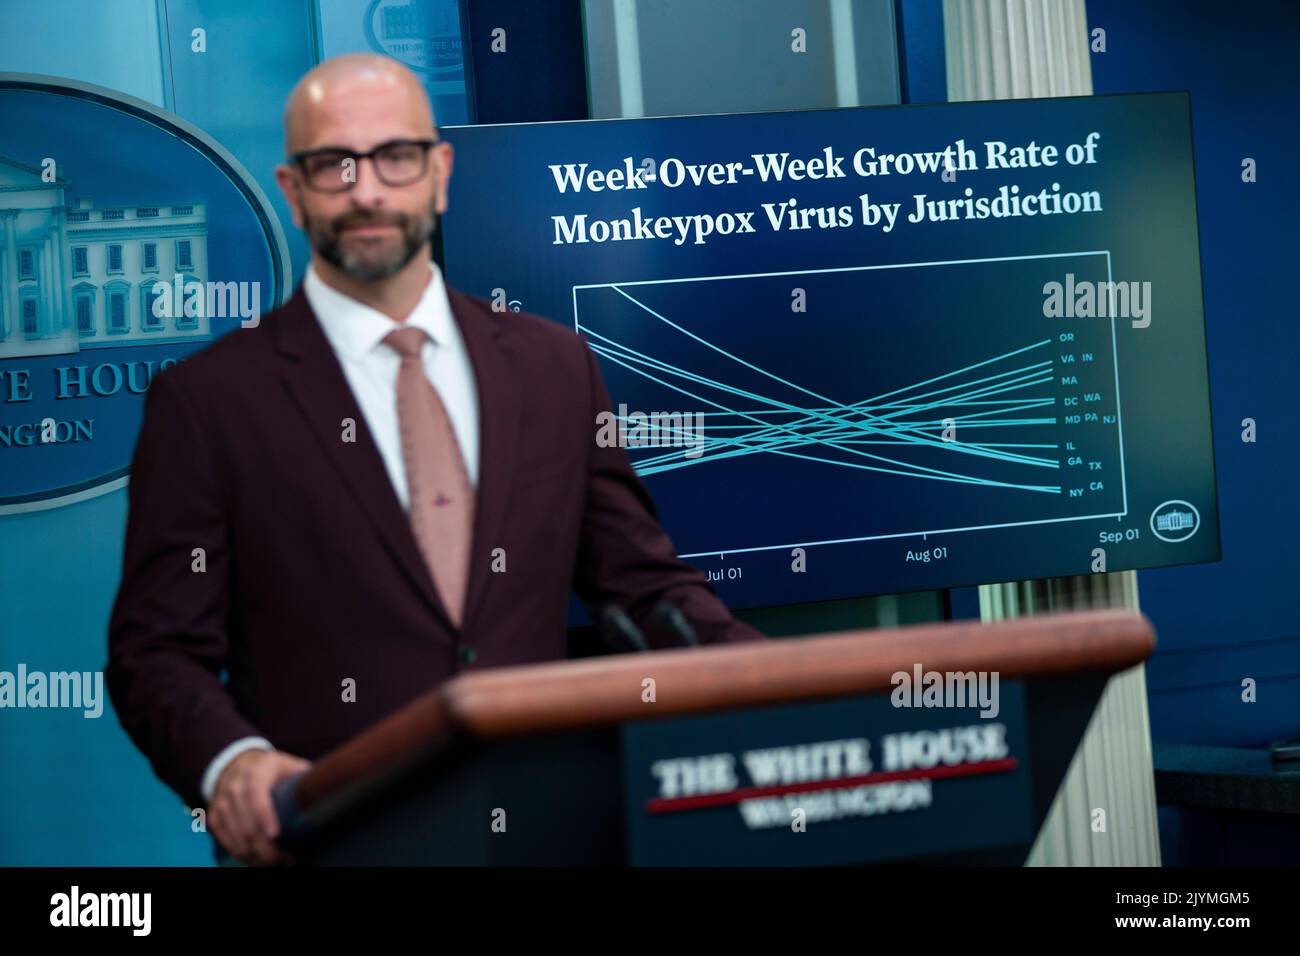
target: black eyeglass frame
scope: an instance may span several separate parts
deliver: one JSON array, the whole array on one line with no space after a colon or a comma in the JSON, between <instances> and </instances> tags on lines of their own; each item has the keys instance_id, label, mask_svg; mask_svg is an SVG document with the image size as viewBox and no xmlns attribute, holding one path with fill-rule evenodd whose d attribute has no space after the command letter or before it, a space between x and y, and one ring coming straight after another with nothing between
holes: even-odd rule
<instances>
[{"instance_id":1,"label":"black eyeglass frame","mask_svg":"<svg viewBox=\"0 0 1300 956\"><path fill-rule=\"evenodd\" d=\"M341 154L344 160L351 158L357 165L364 159L370 159L376 176L386 185L395 187L406 186L418 181L428 172L428 159L430 150L441 141L436 138L426 139L397 139L386 141L377 145L367 152L359 152L340 147L325 147L293 154L288 157L289 161L299 167L305 185L316 192L337 193L348 191L355 186L356 180L341 180L342 185L338 189L323 188L313 183L311 176L306 167L306 161L315 156L327 154ZM419 146L423 148L423 167L419 175L408 181L392 182L385 178L374 158L379 152L397 146Z\"/></svg>"}]
</instances>

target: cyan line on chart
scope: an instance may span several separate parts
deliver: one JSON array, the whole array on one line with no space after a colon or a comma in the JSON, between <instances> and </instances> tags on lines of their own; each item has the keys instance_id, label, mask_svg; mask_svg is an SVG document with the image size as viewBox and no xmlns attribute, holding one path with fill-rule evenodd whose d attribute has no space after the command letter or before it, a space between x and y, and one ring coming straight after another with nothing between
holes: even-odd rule
<instances>
[{"instance_id":1,"label":"cyan line on chart","mask_svg":"<svg viewBox=\"0 0 1300 956\"><path fill-rule=\"evenodd\" d=\"M617 346L623 350L622 357L660 369L674 375L704 384L721 391L744 396L757 400L780 406L785 406L784 410L806 413L809 409L791 405L732 386L723 384L691 372L686 371L645 355L626 346ZM791 423L777 423L755 433L755 437L763 438L777 431L789 432L797 426L809 422L810 418L806 417L802 420ZM916 430L911 422L886 422L891 426L889 430L873 429L868 423L854 423L857 431L894 431L903 432ZM952 443L919 440L917 444L928 444L936 446L946 446L947 450L961 450L965 453L980 455L979 450L965 450L979 447L968 445L963 448L954 449ZM693 394L677 386L666 383L635 368L620 360L619 364L677 391L689 395ZM1012 390L1008 387L991 387L966 394L972 396L990 394ZM812 417L830 420L838 427L844 424L841 419L813 411ZM999 457L1005 460L1023 459L1026 463L1042 463L1042 459L1029 459L1024 456L985 456L989 457ZM593 350L612 358L618 358L612 350L592 343ZM1020 384L1039 384L1050 380L1050 374L1047 379L1039 379L1035 381L1026 381L1014 380L1010 383L1002 383L1003 385ZM613 341L590 330L583 330L590 336L606 341ZM978 381L986 381L993 378L1001 378L1010 372L988 377ZM944 403L930 403L930 408ZM1044 466L1056 467L1055 463ZM851 413L852 409L846 409L846 413ZM795 442L795 444L804 444L807 442ZM1043 365L1050 363L1037 363Z\"/></svg>"},{"instance_id":2,"label":"cyan line on chart","mask_svg":"<svg viewBox=\"0 0 1300 956\"><path fill-rule=\"evenodd\" d=\"M983 259L952 260L912 263L879 264L867 266L710 276L652 280L632 280L615 283L592 283L572 286L572 292L575 326L579 331L577 317L577 293L579 289L609 288L614 285L629 286L654 285L734 279L823 274L841 272L943 265L952 265L1105 255L1107 260L1107 275L1111 277L1111 258L1108 250L1085 251L1019 256L988 257ZM889 538L981 530L1104 518L1122 520L1128 515L1125 483L1124 510L1117 513L995 524L877 536L838 539L730 550L726 549L682 554L681 557L698 557L827 544L848 543ZM1119 384L1116 337L1112 318L1112 356L1116 390L1117 420L1122 422L1119 406ZM1123 475L1123 448L1121 423L1119 445L1122 479ZM716 407L716 403L701 400Z\"/></svg>"},{"instance_id":3,"label":"cyan line on chart","mask_svg":"<svg viewBox=\"0 0 1300 956\"><path fill-rule=\"evenodd\" d=\"M911 470L905 471L861 465L855 465L774 448L771 453L829 464L915 477L994 487L1004 487L1055 494L1060 494L1060 487L1027 485L976 478L907 463L827 442L829 446L859 456L888 462ZM749 417L742 413L663 381L650 374L631 367L617 357L609 356L611 361L629 368L666 387L676 389L691 398L741 417ZM754 453L751 448L744 451L736 451L710 456L712 461L737 455Z\"/></svg>"},{"instance_id":4,"label":"cyan line on chart","mask_svg":"<svg viewBox=\"0 0 1300 956\"><path fill-rule=\"evenodd\" d=\"M812 443L809 437L795 432L794 439L784 442L774 438L765 440L766 444L756 444L751 438L744 441L718 438L715 443L724 443L734 445L743 444L745 450L724 455L712 455L710 461L736 454L748 454L766 450L773 450L783 443L795 447ZM1026 456L1013 456L977 450L968 445L957 445L940 441L918 441L913 439L905 443L914 444L926 444L952 451L1005 460L1012 459L1021 459L1033 463L1036 459L1026 459ZM593 350L608 357L613 361L658 383L678 391L699 401L705 401L715 407L726 408L677 386L672 385L639 369L634 368L611 353L598 345L592 344ZM902 462L858 452L867 457L877 458L906 467L923 471L930 471L940 474L946 474L936 469L931 469L911 463ZM683 467L690 464L701 462L698 458L693 462L685 462L675 461L666 467L672 468ZM834 442L823 440L819 443L845 451L853 451ZM847 464L831 459L812 459L832 464ZM729 387L720 386L714 383L714 387L724 391L738 391ZM778 431L792 432L792 428L788 426L777 426ZM1043 419L1041 420L1025 420L1051 424L1055 419ZM746 414L727 409L731 414L744 418ZM769 427L760 431L760 435L770 433L774 430ZM1046 467L1058 467L1058 463L1052 462ZM859 428L854 431L871 430L866 428ZM917 477L927 477L914 471ZM692 377L692 373L686 373L686 377ZM1008 388L999 388L998 391L1004 391ZM758 397L750 394L751 399Z\"/></svg>"},{"instance_id":5,"label":"cyan line on chart","mask_svg":"<svg viewBox=\"0 0 1300 956\"><path fill-rule=\"evenodd\" d=\"M615 362L664 386L678 391L698 401L703 401L716 407L723 408L732 414L742 418L747 417L745 413L739 412L718 404L679 387L668 383L639 369L634 368L606 349L596 344L592 344L593 350ZM959 476L940 470L873 455L863 452L857 452L853 449L843 447L835 442L822 440L820 444L868 457L886 461L915 470L909 473L917 477L931 477L920 472L932 472L938 475L947 475L961 481ZM750 454L763 451L773 451L780 453L777 446L783 443L774 438L769 440L767 445L757 446L752 441L742 442L737 439L717 438L715 443L723 443L731 445L743 445L743 450L727 453L721 455L715 454L710 456L711 461L742 454ZM974 449L969 446L959 445L937 441L910 441L909 444L926 444L952 451L1005 460L1012 459L1022 459L1030 463L1037 461L1024 456L1011 456L995 453L989 453ZM701 459L697 458L693 461L675 461L657 470L667 470L701 463ZM810 444L810 439L795 432L794 439L784 443L790 446L795 447ZM736 392L758 400L767 400L755 395L738 390L728 386L722 386L716 383L709 383L720 390ZM825 463L852 466L848 463L831 459L811 458L810 460L821 461ZM1003 486L1033 488L1039 488L1043 486L1022 486L1011 483L994 483ZM785 426L777 426L777 430L791 432L792 428ZM1046 467L1058 467L1059 463L1053 462L1046 465ZM698 377L691 373L678 373L688 377ZM771 426L762 431L767 432L772 431ZM868 469L873 470L893 471L890 469ZM981 483L984 479L970 479ZM1055 421L1053 419L1044 419L1043 422ZM653 471L647 470L643 473L653 473ZM1000 392L1008 389L999 388ZM838 421L836 425L843 425ZM1059 493L1058 486L1055 493Z\"/></svg>"},{"instance_id":6,"label":"cyan line on chart","mask_svg":"<svg viewBox=\"0 0 1300 956\"><path fill-rule=\"evenodd\" d=\"M785 405L776 400L717 382L690 372L684 371L642 354L626 346L619 346L623 351L623 357L628 357L628 352L636 356L636 360L687 379L701 382L720 391L743 395L753 400L766 402L770 404ZM951 451L1002 460L1017 461L1042 467L1059 467L1059 462L1051 462L1040 459L1032 459L1027 456L1011 455L990 451L969 445L959 445L955 443L913 438L909 443L929 445ZM621 365L658 383L701 401L705 401L717 408L721 408L739 417L746 418L745 414L702 398L689 391L658 378L630 365L611 350L594 343L590 343L594 351L607 357ZM961 481L962 477L941 470L871 455L838 445L834 442L824 440L820 442L840 450L882 460L914 470L910 473L918 477L929 477L919 472L931 472L937 475L945 475ZM810 444L808 437L795 432L793 426L780 424L773 425L759 421L758 424L767 426L755 434L767 441L765 436L777 432L793 433L793 439L787 443L794 446ZM1014 380L1010 383L1001 383L968 393L969 397L974 397L1006 391L1021 384ZM772 440L768 446L754 446L751 439L751 446L741 453L752 453L756 451L773 450L780 442ZM901 432L914 427L907 423L891 422L892 430ZM831 419L835 428L843 428L845 423L839 419L824 415L813 415L817 417ZM674 468L701 462L699 458L692 461L683 462L675 461L668 467ZM864 423L855 425L855 431L874 431L869 425ZM1001 486L1022 487L1038 489L1044 486L1022 486L1011 483L994 483ZM588 330L584 330L590 336L606 341L611 341L607 337ZM1038 384L1051 380L1049 377L1026 381L1022 384ZM813 458L832 464L848 464L831 460ZM1001 378L1009 372L979 380L986 381L990 378ZM728 457L715 454L709 458L716 460L721 457ZM796 410L796 406L787 406L787 410ZM943 404L940 402L934 402L927 407ZM791 384L792 387L803 391L807 390ZM728 444L741 444L737 441L727 441ZM816 396L825 401L831 401L823 396ZM985 479L971 479L981 483ZM799 409L805 413L808 409ZM888 472L892 469L880 469ZM1059 493L1058 487L1054 493ZM644 473L653 473L651 470Z\"/></svg>"},{"instance_id":7,"label":"cyan line on chart","mask_svg":"<svg viewBox=\"0 0 1300 956\"><path fill-rule=\"evenodd\" d=\"M682 334L696 341L710 349L739 364L782 384L826 402L831 402L831 399L784 379L741 358L727 351L677 324L627 293L617 286L610 286L618 293L652 316ZM1014 354L1051 343L1049 338L1036 343L981 363L966 367L969 369L988 362L997 361ZM885 397L923 385L955 374L959 374L967 369L960 369L906 388L898 389L878 397ZM967 384L975 384L983 380L976 380L976 382ZM876 400L872 398L865 401L868 402ZM912 396L916 398L929 396ZM936 392L928 394L939 394ZM619 345L624 348L629 347ZM954 388L963 386L953 386Z\"/></svg>"},{"instance_id":8,"label":"cyan line on chart","mask_svg":"<svg viewBox=\"0 0 1300 956\"><path fill-rule=\"evenodd\" d=\"M683 328L628 294L616 286L609 287L651 315L670 327L739 364L768 377L788 387L828 402L832 400L777 376L729 352ZM715 388L725 391L739 392L730 386L724 388L717 383L684 371L647 356L597 333L579 326L579 331L585 331L589 335L594 335L638 357L643 361L651 363L660 368L688 378L693 378L702 382L708 382ZM991 359L926 380L917 384L894 390L877 397L888 397L956 374L1015 355L1033 348L1037 348L1050 343L1050 339L1045 339L1036 343ZM1052 464L1040 459L1032 459L1025 456L1001 456L984 454L977 446L964 446L960 448L954 448L952 443L935 442L922 439L917 443L938 446L947 446L946 450L986 457L1000 457L1004 460L1022 460L1028 464L1036 464L1047 467L1059 467L1059 462ZM967 387L972 384L997 378L1013 373L1004 372L973 382L938 390L921 396L913 396L913 398L921 398L958 388ZM896 412L882 417L870 416L878 420L889 419L905 412ZM943 403L937 402L920 408L934 407ZM973 397L981 393L967 393L966 397ZM907 429L906 424L900 424L900 428ZM1036 365L1050 365L1050 361ZM864 404L862 401L855 409ZM866 403L875 399L867 399ZM785 404L773 402L773 404Z\"/></svg>"}]
</instances>

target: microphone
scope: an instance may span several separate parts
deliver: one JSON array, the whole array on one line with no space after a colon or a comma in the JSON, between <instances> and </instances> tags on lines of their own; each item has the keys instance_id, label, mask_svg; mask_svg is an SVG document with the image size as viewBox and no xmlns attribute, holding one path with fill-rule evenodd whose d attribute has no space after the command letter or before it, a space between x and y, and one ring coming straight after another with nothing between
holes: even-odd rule
<instances>
[{"instance_id":1,"label":"microphone","mask_svg":"<svg viewBox=\"0 0 1300 956\"><path fill-rule=\"evenodd\" d=\"M663 599L657 604L654 612L656 621L662 626L667 628L685 646L699 646L699 642L694 631L685 615L679 607Z\"/></svg>"},{"instance_id":2,"label":"microphone","mask_svg":"<svg viewBox=\"0 0 1300 956\"><path fill-rule=\"evenodd\" d=\"M650 648L644 635L622 608L611 602L602 608L599 617L599 629L609 642L619 650L623 649L613 638L620 638L640 652L648 652Z\"/></svg>"},{"instance_id":3,"label":"microphone","mask_svg":"<svg viewBox=\"0 0 1300 956\"><path fill-rule=\"evenodd\" d=\"M311 827L298 808L297 797L297 788L301 778L305 775L305 771L281 780L272 790L272 800L274 811L280 824L280 835L276 841L280 846L290 849L303 840L311 833Z\"/></svg>"}]
</instances>

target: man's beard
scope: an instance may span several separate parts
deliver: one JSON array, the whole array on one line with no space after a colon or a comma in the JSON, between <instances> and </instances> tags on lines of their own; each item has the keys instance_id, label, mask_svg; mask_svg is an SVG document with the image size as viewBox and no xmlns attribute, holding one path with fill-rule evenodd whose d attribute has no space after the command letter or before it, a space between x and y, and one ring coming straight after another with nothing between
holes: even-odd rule
<instances>
[{"instance_id":1,"label":"man's beard","mask_svg":"<svg viewBox=\"0 0 1300 956\"><path fill-rule=\"evenodd\" d=\"M326 222L315 220L303 212L304 225L311 245L324 259L352 278L362 281L371 281L387 278L397 273L409 263L418 251L431 237L435 228L435 213L432 203L426 213L414 215L380 210L354 210ZM362 241L366 251L360 253L354 245L349 247L342 241L341 234L346 228L378 224L394 225L400 230L401 244L380 253L377 246Z\"/></svg>"}]
</instances>

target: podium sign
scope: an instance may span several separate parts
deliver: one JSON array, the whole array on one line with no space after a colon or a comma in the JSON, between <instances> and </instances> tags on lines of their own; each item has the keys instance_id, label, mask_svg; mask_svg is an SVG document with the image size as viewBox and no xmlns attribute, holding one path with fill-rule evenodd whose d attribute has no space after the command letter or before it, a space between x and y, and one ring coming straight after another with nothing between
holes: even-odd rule
<instances>
[{"instance_id":1,"label":"podium sign","mask_svg":"<svg viewBox=\"0 0 1300 956\"><path fill-rule=\"evenodd\" d=\"M879 862L1028 845L1034 837L1023 684L1009 681L1001 686L996 713L975 707L895 707L887 694L627 724L622 729L625 809L630 864L639 865L807 865Z\"/></svg>"}]
</instances>

